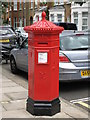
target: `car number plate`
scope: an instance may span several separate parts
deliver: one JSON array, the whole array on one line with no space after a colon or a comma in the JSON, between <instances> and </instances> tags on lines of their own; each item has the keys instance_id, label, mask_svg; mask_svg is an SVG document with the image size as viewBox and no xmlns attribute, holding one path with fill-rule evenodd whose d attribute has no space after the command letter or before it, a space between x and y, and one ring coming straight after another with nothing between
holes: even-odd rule
<instances>
[{"instance_id":1,"label":"car number plate","mask_svg":"<svg viewBox=\"0 0 90 120\"><path fill-rule=\"evenodd\" d=\"M5 42L9 42L9 39L5 40L0 40L0 42L3 42L1 43Z\"/></svg>"},{"instance_id":2,"label":"car number plate","mask_svg":"<svg viewBox=\"0 0 90 120\"><path fill-rule=\"evenodd\" d=\"M82 70L81 73L81 77L89 77L90 75L90 70Z\"/></svg>"}]
</instances>

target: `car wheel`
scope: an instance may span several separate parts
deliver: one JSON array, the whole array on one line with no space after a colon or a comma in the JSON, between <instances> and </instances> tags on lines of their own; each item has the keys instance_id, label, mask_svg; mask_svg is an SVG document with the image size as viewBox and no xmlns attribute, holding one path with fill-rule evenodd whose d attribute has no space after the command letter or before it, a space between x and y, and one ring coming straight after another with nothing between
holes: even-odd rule
<instances>
[{"instance_id":1,"label":"car wheel","mask_svg":"<svg viewBox=\"0 0 90 120\"><path fill-rule=\"evenodd\" d=\"M11 56L10 61L11 72L15 74L16 74L18 70L16 64L15 60L13 56Z\"/></svg>"}]
</instances>

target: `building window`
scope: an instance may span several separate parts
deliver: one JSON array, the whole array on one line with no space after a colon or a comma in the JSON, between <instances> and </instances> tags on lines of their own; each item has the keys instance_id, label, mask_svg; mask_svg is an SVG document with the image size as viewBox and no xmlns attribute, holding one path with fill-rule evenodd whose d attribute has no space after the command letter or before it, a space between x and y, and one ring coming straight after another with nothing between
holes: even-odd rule
<instances>
[{"instance_id":1,"label":"building window","mask_svg":"<svg viewBox=\"0 0 90 120\"><path fill-rule=\"evenodd\" d=\"M19 26L22 27L22 20L23 19L19 18Z\"/></svg>"},{"instance_id":2,"label":"building window","mask_svg":"<svg viewBox=\"0 0 90 120\"><path fill-rule=\"evenodd\" d=\"M88 29L88 12L82 12L82 30Z\"/></svg>"},{"instance_id":3,"label":"building window","mask_svg":"<svg viewBox=\"0 0 90 120\"><path fill-rule=\"evenodd\" d=\"M57 0L56 2L55 0L54 5L58 5L59 4Z\"/></svg>"},{"instance_id":4,"label":"building window","mask_svg":"<svg viewBox=\"0 0 90 120\"><path fill-rule=\"evenodd\" d=\"M51 21L54 22L54 14L51 14Z\"/></svg>"},{"instance_id":5,"label":"building window","mask_svg":"<svg viewBox=\"0 0 90 120\"><path fill-rule=\"evenodd\" d=\"M14 10L17 10L17 0L15 0L14 3Z\"/></svg>"},{"instance_id":6,"label":"building window","mask_svg":"<svg viewBox=\"0 0 90 120\"><path fill-rule=\"evenodd\" d=\"M67 17L67 22L70 22L70 16Z\"/></svg>"},{"instance_id":7,"label":"building window","mask_svg":"<svg viewBox=\"0 0 90 120\"><path fill-rule=\"evenodd\" d=\"M57 14L57 16L58 22L62 22L62 14Z\"/></svg>"},{"instance_id":8,"label":"building window","mask_svg":"<svg viewBox=\"0 0 90 120\"><path fill-rule=\"evenodd\" d=\"M36 21L39 21L39 15L36 15Z\"/></svg>"},{"instance_id":9,"label":"building window","mask_svg":"<svg viewBox=\"0 0 90 120\"><path fill-rule=\"evenodd\" d=\"M22 5L23 3L23 11L25 8L25 0L23 0L23 1ZM22 1L22 0L21 0L21 1Z\"/></svg>"},{"instance_id":10,"label":"building window","mask_svg":"<svg viewBox=\"0 0 90 120\"><path fill-rule=\"evenodd\" d=\"M18 18L14 17L14 28L18 27L17 26L17 19Z\"/></svg>"},{"instance_id":11,"label":"building window","mask_svg":"<svg viewBox=\"0 0 90 120\"><path fill-rule=\"evenodd\" d=\"M78 28L78 12L74 12L74 22L77 26Z\"/></svg>"},{"instance_id":12,"label":"building window","mask_svg":"<svg viewBox=\"0 0 90 120\"><path fill-rule=\"evenodd\" d=\"M31 8L33 8L33 0L31 0Z\"/></svg>"},{"instance_id":13,"label":"building window","mask_svg":"<svg viewBox=\"0 0 90 120\"><path fill-rule=\"evenodd\" d=\"M20 0L20 3L19 10L23 9L22 8L22 1Z\"/></svg>"}]
</instances>

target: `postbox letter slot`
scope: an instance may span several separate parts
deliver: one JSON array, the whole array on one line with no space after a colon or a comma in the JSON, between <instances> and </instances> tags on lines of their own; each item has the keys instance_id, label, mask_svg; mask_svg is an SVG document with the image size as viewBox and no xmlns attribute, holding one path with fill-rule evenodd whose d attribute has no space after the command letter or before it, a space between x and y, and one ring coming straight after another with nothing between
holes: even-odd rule
<instances>
[{"instance_id":1,"label":"postbox letter slot","mask_svg":"<svg viewBox=\"0 0 90 120\"><path fill-rule=\"evenodd\" d=\"M37 43L40 44L46 44L47 45L49 43Z\"/></svg>"}]
</instances>

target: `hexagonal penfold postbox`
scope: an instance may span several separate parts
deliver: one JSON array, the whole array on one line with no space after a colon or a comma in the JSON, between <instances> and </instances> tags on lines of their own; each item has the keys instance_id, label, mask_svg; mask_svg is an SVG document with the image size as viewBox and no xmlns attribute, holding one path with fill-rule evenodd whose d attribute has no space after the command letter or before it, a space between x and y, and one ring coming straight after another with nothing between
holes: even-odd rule
<instances>
[{"instance_id":1,"label":"hexagonal penfold postbox","mask_svg":"<svg viewBox=\"0 0 90 120\"><path fill-rule=\"evenodd\" d=\"M34 23L34 24L30 26L26 26L24 29L28 34L28 96L27 105L26 107L27 111L34 115L48 115L50 116L60 112L60 108L59 91L59 33L61 33L64 29L64 28L54 25L52 22L48 21L45 18L46 14L43 10L42 15L42 20Z\"/></svg>"}]
</instances>

